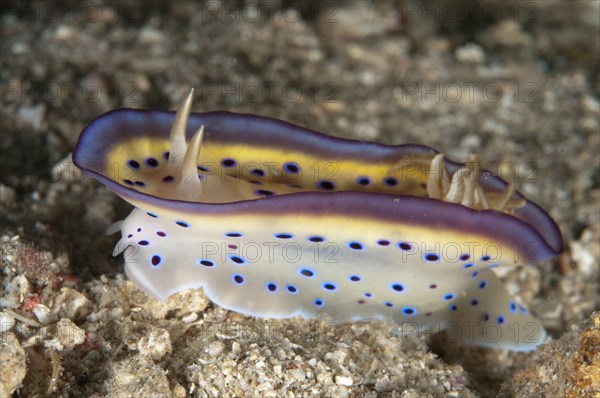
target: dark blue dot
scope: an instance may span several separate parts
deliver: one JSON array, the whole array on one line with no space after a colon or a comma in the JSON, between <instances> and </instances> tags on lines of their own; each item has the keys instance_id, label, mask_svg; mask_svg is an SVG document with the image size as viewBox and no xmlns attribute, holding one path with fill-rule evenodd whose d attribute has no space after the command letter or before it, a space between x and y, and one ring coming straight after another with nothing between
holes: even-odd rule
<instances>
[{"instance_id":1,"label":"dark blue dot","mask_svg":"<svg viewBox=\"0 0 600 398\"><path fill-rule=\"evenodd\" d=\"M291 234L282 233L280 234L273 235L277 238L280 239L291 239L293 236Z\"/></svg>"},{"instance_id":2,"label":"dark blue dot","mask_svg":"<svg viewBox=\"0 0 600 398\"><path fill-rule=\"evenodd\" d=\"M285 164L284 165L284 170L290 173L296 174L297 173L301 170L300 169L299 165L293 162L289 162Z\"/></svg>"},{"instance_id":3,"label":"dark blue dot","mask_svg":"<svg viewBox=\"0 0 600 398\"><path fill-rule=\"evenodd\" d=\"M260 190L256 190L255 193L256 195L261 196L270 196L275 195L275 193L271 191L267 190L262 190L262 189Z\"/></svg>"},{"instance_id":4,"label":"dark blue dot","mask_svg":"<svg viewBox=\"0 0 600 398\"><path fill-rule=\"evenodd\" d=\"M318 185L321 189L328 190L334 190L335 188L335 186L333 182L326 180L319 182Z\"/></svg>"},{"instance_id":5,"label":"dark blue dot","mask_svg":"<svg viewBox=\"0 0 600 398\"><path fill-rule=\"evenodd\" d=\"M335 284L328 282L326 282L322 284L322 287L326 290L333 291L337 290L337 286Z\"/></svg>"},{"instance_id":6,"label":"dark blue dot","mask_svg":"<svg viewBox=\"0 0 600 398\"><path fill-rule=\"evenodd\" d=\"M362 278L360 276L356 275L351 275L350 277L349 275L349 280L353 282L357 282L361 281Z\"/></svg>"},{"instance_id":7,"label":"dark blue dot","mask_svg":"<svg viewBox=\"0 0 600 398\"><path fill-rule=\"evenodd\" d=\"M152 157L150 157L145 160L145 164L149 167L157 167L159 164L158 160Z\"/></svg>"},{"instance_id":8,"label":"dark blue dot","mask_svg":"<svg viewBox=\"0 0 600 398\"><path fill-rule=\"evenodd\" d=\"M200 165L198 165L197 168L198 170L206 172L208 171L208 168Z\"/></svg>"},{"instance_id":9,"label":"dark blue dot","mask_svg":"<svg viewBox=\"0 0 600 398\"><path fill-rule=\"evenodd\" d=\"M357 242L352 242L348 244L348 247L354 250L363 250L363 245Z\"/></svg>"},{"instance_id":10,"label":"dark blue dot","mask_svg":"<svg viewBox=\"0 0 600 398\"><path fill-rule=\"evenodd\" d=\"M463 268L467 269L475 265L473 264L475 263L468 263L464 265Z\"/></svg>"},{"instance_id":11,"label":"dark blue dot","mask_svg":"<svg viewBox=\"0 0 600 398\"><path fill-rule=\"evenodd\" d=\"M478 275L478 271L474 271L471 275L471 279L472 277L473 279L477 277Z\"/></svg>"},{"instance_id":12,"label":"dark blue dot","mask_svg":"<svg viewBox=\"0 0 600 398\"><path fill-rule=\"evenodd\" d=\"M153 266L157 267L161 264L162 260L162 257L158 255L153 255L151 259L151 262Z\"/></svg>"},{"instance_id":13,"label":"dark blue dot","mask_svg":"<svg viewBox=\"0 0 600 398\"><path fill-rule=\"evenodd\" d=\"M367 177L360 177L357 179L357 183L362 186L368 186L370 183L370 179Z\"/></svg>"},{"instance_id":14,"label":"dark blue dot","mask_svg":"<svg viewBox=\"0 0 600 398\"><path fill-rule=\"evenodd\" d=\"M479 302L478 299L472 299L470 303L473 307L474 306L478 305Z\"/></svg>"},{"instance_id":15,"label":"dark blue dot","mask_svg":"<svg viewBox=\"0 0 600 398\"><path fill-rule=\"evenodd\" d=\"M146 185L143 181L137 180L133 182L135 183L134 184L138 186L143 187Z\"/></svg>"},{"instance_id":16,"label":"dark blue dot","mask_svg":"<svg viewBox=\"0 0 600 398\"><path fill-rule=\"evenodd\" d=\"M445 301L449 301L455 298L455 294L451 293L449 293L445 295L444 294L443 298Z\"/></svg>"},{"instance_id":17,"label":"dark blue dot","mask_svg":"<svg viewBox=\"0 0 600 398\"><path fill-rule=\"evenodd\" d=\"M202 174L198 174L198 178L200 181L204 181L206 180L206 176Z\"/></svg>"},{"instance_id":18,"label":"dark blue dot","mask_svg":"<svg viewBox=\"0 0 600 398\"><path fill-rule=\"evenodd\" d=\"M221 161L222 166L226 168L230 168L236 165L236 161L235 160L230 158L226 158Z\"/></svg>"},{"instance_id":19,"label":"dark blue dot","mask_svg":"<svg viewBox=\"0 0 600 398\"><path fill-rule=\"evenodd\" d=\"M146 240L142 240L138 242L139 245L144 246L148 246L149 244L150 243Z\"/></svg>"},{"instance_id":20,"label":"dark blue dot","mask_svg":"<svg viewBox=\"0 0 600 398\"><path fill-rule=\"evenodd\" d=\"M517 307L515 303L511 301L509 305L510 310L512 313L516 313L517 311Z\"/></svg>"},{"instance_id":21,"label":"dark blue dot","mask_svg":"<svg viewBox=\"0 0 600 398\"><path fill-rule=\"evenodd\" d=\"M134 160L130 160L126 163L133 169L139 169L140 167L140 163Z\"/></svg>"},{"instance_id":22,"label":"dark blue dot","mask_svg":"<svg viewBox=\"0 0 600 398\"><path fill-rule=\"evenodd\" d=\"M226 233L225 236L230 237L242 237L243 235L243 234L236 232L229 232L231 233Z\"/></svg>"},{"instance_id":23,"label":"dark blue dot","mask_svg":"<svg viewBox=\"0 0 600 398\"><path fill-rule=\"evenodd\" d=\"M255 176L262 177L266 174L265 173L263 170L259 169L254 169L250 171L251 174Z\"/></svg>"},{"instance_id":24,"label":"dark blue dot","mask_svg":"<svg viewBox=\"0 0 600 398\"><path fill-rule=\"evenodd\" d=\"M529 313L528 312L528 311L524 306L520 305L519 304L519 309L525 314Z\"/></svg>"},{"instance_id":25,"label":"dark blue dot","mask_svg":"<svg viewBox=\"0 0 600 398\"><path fill-rule=\"evenodd\" d=\"M137 232L141 232L142 230L142 228L137 228Z\"/></svg>"},{"instance_id":26,"label":"dark blue dot","mask_svg":"<svg viewBox=\"0 0 600 398\"><path fill-rule=\"evenodd\" d=\"M266 286L267 291L272 292L276 292L278 288L277 284L272 282L268 282Z\"/></svg>"},{"instance_id":27,"label":"dark blue dot","mask_svg":"<svg viewBox=\"0 0 600 398\"><path fill-rule=\"evenodd\" d=\"M167 151L163 153L163 158L166 160L168 160L170 155L170 153L171 152Z\"/></svg>"},{"instance_id":28,"label":"dark blue dot","mask_svg":"<svg viewBox=\"0 0 600 398\"><path fill-rule=\"evenodd\" d=\"M405 288L402 284L398 283L394 283L390 285L391 289L396 292L401 292L405 290Z\"/></svg>"},{"instance_id":29,"label":"dark blue dot","mask_svg":"<svg viewBox=\"0 0 600 398\"><path fill-rule=\"evenodd\" d=\"M168 235L165 232L161 231L157 231L156 234L161 237L165 237Z\"/></svg>"},{"instance_id":30,"label":"dark blue dot","mask_svg":"<svg viewBox=\"0 0 600 398\"><path fill-rule=\"evenodd\" d=\"M486 313L485 312L483 319L484 317L484 321L488 321L490 319L490 315Z\"/></svg>"},{"instance_id":31,"label":"dark blue dot","mask_svg":"<svg viewBox=\"0 0 600 398\"><path fill-rule=\"evenodd\" d=\"M371 298L373 297L372 293L367 292L362 295L366 298Z\"/></svg>"},{"instance_id":32,"label":"dark blue dot","mask_svg":"<svg viewBox=\"0 0 600 398\"><path fill-rule=\"evenodd\" d=\"M491 258L490 257L489 255L485 255L480 259L483 261L487 261Z\"/></svg>"},{"instance_id":33,"label":"dark blue dot","mask_svg":"<svg viewBox=\"0 0 600 398\"><path fill-rule=\"evenodd\" d=\"M478 289L484 289L487 284L487 283L485 280L480 282L478 287L480 288Z\"/></svg>"},{"instance_id":34,"label":"dark blue dot","mask_svg":"<svg viewBox=\"0 0 600 398\"><path fill-rule=\"evenodd\" d=\"M451 311L455 311L457 310L457 306L455 304L451 304L449 307L449 308Z\"/></svg>"},{"instance_id":35,"label":"dark blue dot","mask_svg":"<svg viewBox=\"0 0 600 398\"><path fill-rule=\"evenodd\" d=\"M385 302L384 305L391 308L392 306L393 308L394 304L390 302Z\"/></svg>"},{"instance_id":36,"label":"dark blue dot","mask_svg":"<svg viewBox=\"0 0 600 398\"><path fill-rule=\"evenodd\" d=\"M232 278L234 282L235 283L239 285L240 285L244 284L245 280L245 279L242 275L238 274L234 274Z\"/></svg>"},{"instance_id":37,"label":"dark blue dot","mask_svg":"<svg viewBox=\"0 0 600 398\"><path fill-rule=\"evenodd\" d=\"M308 238L309 241L317 243L325 241L324 240L324 238L319 236L312 236Z\"/></svg>"},{"instance_id":38,"label":"dark blue dot","mask_svg":"<svg viewBox=\"0 0 600 398\"><path fill-rule=\"evenodd\" d=\"M413 307L404 307L402 310L403 315L408 316L413 316L417 314L417 310Z\"/></svg>"},{"instance_id":39,"label":"dark blue dot","mask_svg":"<svg viewBox=\"0 0 600 398\"><path fill-rule=\"evenodd\" d=\"M435 289L437 288L437 284L430 284L429 287L431 289Z\"/></svg>"},{"instance_id":40,"label":"dark blue dot","mask_svg":"<svg viewBox=\"0 0 600 398\"><path fill-rule=\"evenodd\" d=\"M246 261L242 258L238 256L230 256L229 259L233 262L237 264L245 264Z\"/></svg>"},{"instance_id":41,"label":"dark blue dot","mask_svg":"<svg viewBox=\"0 0 600 398\"><path fill-rule=\"evenodd\" d=\"M287 285L286 287L286 291L291 294L297 294L298 292L298 288L293 285Z\"/></svg>"},{"instance_id":42,"label":"dark blue dot","mask_svg":"<svg viewBox=\"0 0 600 398\"><path fill-rule=\"evenodd\" d=\"M316 273L312 270L307 268L303 268L299 270L299 274L306 277L313 277L315 274Z\"/></svg>"},{"instance_id":43,"label":"dark blue dot","mask_svg":"<svg viewBox=\"0 0 600 398\"><path fill-rule=\"evenodd\" d=\"M176 221L175 223L180 226L185 228L189 228L187 227L191 226L187 223L183 221Z\"/></svg>"},{"instance_id":44,"label":"dark blue dot","mask_svg":"<svg viewBox=\"0 0 600 398\"><path fill-rule=\"evenodd\" d=\"M127 238L132 238L133 236L133 234L129 234L128 233Z\"/></svg>"},{"instance_id":45,"label":"dark blue dot","mask_svg":"<svg viewBox=\"0 0 600 398\"><path fill-rule=\"evenodd\" d=\"M383 246L387 246L391 243L387 240L379 240L377 243L378 245Z\"/></svg>"},{"instance_id":46,"label":"dark blue dot","mask_svg":"<svg viewBox=\"0 0 600 398\"><path fill-rule=\"evenodd\" d=\"M397 184L398 183L396 178L390 177L388 177L384 179L384 184L388 186L396 186Z\"/></svg>"},{"instance_id":47,"label":"dark blue dot","mask_svg":"<svg viewBox=\"0 0 600 398\"><path fill-rule=\"evenodd\" d=\"M158 216L152 213L148 212L146 214L151 217L154 218L158 218Z\"/></svg>"},{"instance_id":48,"label":"dark blue dot","mask_svg":"<svg viewBox=\"0 0 600 398\"><path fill-rule=\"evenodd\" d=\"M128 185L132 186L136 184L132 181L127 179L124 179L123 182Z\"/></svg>"},{"instance_id":49,"label":"dark blue dot","mask_svg":"<svg viewBox=\"0 0 600 398\"><path fill-rule=\"evenodd\" d=\"M470 256L469 254L463 254L460 256L460 260L462 261L466 261L469 260Z\"/></svg>"},{"instance_id":50,"label":"dark blue dot","mask_svg":"<svg viewBox=\"0 0 600 398\"><path fill-rule=\"evenodd\" d=\"M198 263L203 266L208 267L212 267L216 264L212 261L208 260L199 260Z\"/></svg>"},{"instance_id":51,"label":"dark blue dot","mask_svg":"<svg viewBox=\"0 0 600 398\"><path fill-rule=\"evenodd\" d=\"M166 183L171 182L175 180L175 177L171 176L172 175L168 175L164 177L163 177L162 181Z\"/></svg>"},{"instance_id":52,"label":"dark blue dot","mask_svg":"<svg viewBox=\"0 0 600 398\"><path fill-rule=\"evenodd\" d=\"M426 262L427 261L431 262L435 262L439 261L439 257L437 254L431 253L429 253L425 255Z\"/></svg>"},{"instance_id":53,"label":"dark blue dot","mask_svg":"<svg viewBox=\"0 0 600 398\"><path fill-rule=\"evenodd\" d=\"M411 244L404 242L400 242L398 245L398 246L401 250L408 251L413 249L413 246Z\"/></svg>"},{"instance_id":54,"label":"dark blue dot","mask_svg":"<svg viewBox=\"0 0 600 398\"><path fill-rule=\"evenodd\" d=\"M324 305L324 301L321 299L315 299L314 302L315 305L319 307L322 307Z\"/></svg>"},{"instance_id":55,"label":"dark blue dot","mask_svg":"<svg viewBox=\"0 0 600 398\"><path fill-rule=\"evenodd\" d=\"M498 316L497 320L498 324L503 324L505 322L505 318L504 317L500 315L501 316Z\"/></svg>"}]
</instances>

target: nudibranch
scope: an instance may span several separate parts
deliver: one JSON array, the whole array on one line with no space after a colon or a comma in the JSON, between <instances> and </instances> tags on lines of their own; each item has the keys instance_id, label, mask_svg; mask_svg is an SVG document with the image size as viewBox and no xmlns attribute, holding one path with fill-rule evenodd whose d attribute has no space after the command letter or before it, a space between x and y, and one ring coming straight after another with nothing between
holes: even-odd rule
<instances>
[{"instance_id":1,"label":"nudibranch","mask_svg":"<svg viewBox=\"0 0 600 398\"><path fill-rule=\"evenodd\" d=\"M75 164L135 207L132 213L112 229L123 234L112 255L124 253L126 274L144 292L161 300L188 288L203 288L208 298L224 308L254 316L275 318L328 316L338 322L388 318L421 330L451 330L457 339L477 345L525 351L533 349L546 338L544 328L517 299L512 297L492 269L497 266L548 259L563 251L559 229L549 215L500 178L483 169L475 156L464 165L454 163L433 149L422 145L393 146L336 138L272 118L226 112L190 113L192 92L177 111L118 109L95 118L82 132L73 156Z\"/></svg>"}]
</instances>

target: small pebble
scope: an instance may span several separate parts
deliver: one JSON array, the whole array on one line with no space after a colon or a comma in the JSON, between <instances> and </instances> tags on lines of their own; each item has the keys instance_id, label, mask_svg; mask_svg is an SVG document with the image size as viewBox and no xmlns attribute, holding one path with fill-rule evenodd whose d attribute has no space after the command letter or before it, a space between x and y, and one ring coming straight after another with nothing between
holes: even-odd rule
<instances>
[{"instance_id":1,"label":"small pebble","mask_svg":"<svg viewBox=\"0 0 600 398\"><path fill-rule=\"evenodd\" d=\"M40 336L51 336L51 338L44 340L44 346L58 351L71 350L85 341L85 331L75 324L69 319L63 318L54 325L47 326L40 331Z\"/></svg>"},{"instance_id":2,"label":"small pebble","mask_svg":"<svg viewBox=\"0 0 600 398\"><path fill-rule=\"evenodd\" d=\"M193 312L181 318L182 322L187 323L187 324L195 322L198 318L198 314L195 312Z\"/></svg>"},{"instance_id":3,"label":"small pebble","mask_svg":"<svg viewBox=\"0 0 600 398\"><path fill-rule=\"evenodd\" d=\"M353 383L353 381L351 377L343 376L335 376L335 383L338 385L347 386L351 386Z\"/></svg>"},{"instance_id":4,"label":"small pebble","mask_svg":"<svg viewBox=\"0 0 600 398\"><path fill-rule=\"evenodd\" d=\"M82 344L85 340L85 331L80 328L69 319L61 319L56 325L56 337L58 341L64 348L68 350L72 349L76 346Z\"/></svg>"},{"instance_id":5,"label":"small pebble","mask_svg":"<svg viewBox=\"0 0 600 398\"><path fill-rule=\"evenodd\" d=\"M12 333L7 333L2 336L2 343L0 351L0 378L0 397L11 397L14 391L21 386L27 370L27 356L23 348L20 344L16 336Z\"/></svg>"},{"instance_id":6,"label":"small pebble","mask_svg":"<svg viewBox=\"0 0 600 398\"><path fill-rule=\"evenodd\" d=\"M42 304L37 304L32 310L32 311L37 318L40 323L45 325L51 322L53 318L52 313L52 311L46 306Z\"/></svg>"},{"instance_id":7,"label":"small pebble","mask_svg":"<svg viewBox=\"0 0 600 398\"><path fill-rule=\"evenodd\" d=\"M83 319L90 313L90 303L86 296L74 289L62 287L54 305L54 311L57 316L67 318L73 320Z\"/></svg>"},{"instance_id":8,"label":"small pebble","mask_svg":"<svg viewBox=\"0 0 600 398\"><path fill-rule=\"evenodd\" d=\"M163 356L172 352L172 346L170 333L167 330L159 328L151 328L137 343L137 347L141 354L148 356L155 360L162 358Z\"/></svg>"},{"instance_id":9,"label":"small pebble","mask_svg":"<svg viewBox=\"0 0 600 398\"><path fill-rule=\"evenodd\" d=\"M30 125L35 130L39 130L41 127L45 112L45 107L43 104L39 104L31 107L24 106L20 107L17 111L17 117L24 122Z\"/></svg>"},{"instance_id":10,"label":"small pebble","mask_svg":"<svg viewBox=\"0 0 600 398\"><path fill-rule=\"evenodd\" d=\"M15 319L10 315L4 312L0 312L0 333L5 333L9 331L14 327L15 323Z\"/></svg>"},{"instance_id":11,"label":"small pebble","mask_svg":"<svg viewBox=\"0 0 600 398\"><path fill-rule=\"evenodd\" d=\"M485 54L483 50L479 45L472 43L468 43L463 46L459 47L455 50L455 55L457 59L461 62L465 63L476 64L483 63L485 60Z\"/></svg>"},{"instance_id":12,"label":"small pebble","mask_svg":"<svg viewBox=\"0 0 600 398\"><path fill-rule=\"evenodd\" d=\"M9 205L13 204L15 202L16 198L16 194L15 190L11 187L0 184L0 204Z\"/></svg>"},{"instance_id":13,"label":"small pebble","mask_svg":"<svg viewBox=\"0 0 600 398\"><path fill-rule=\"evenodd\" d=\"M211 357L215 357L221 354L223 351L225 347L223 343L219 341L215 341L210 344L207 348L207 352Z\"/></svg>"}]
</instances>

